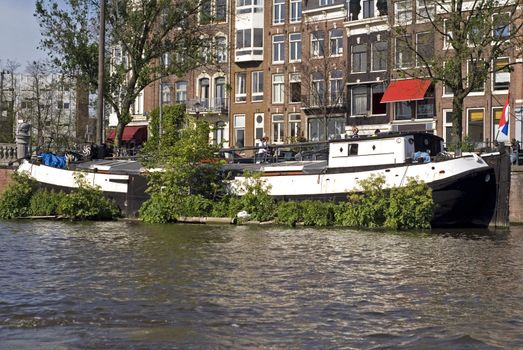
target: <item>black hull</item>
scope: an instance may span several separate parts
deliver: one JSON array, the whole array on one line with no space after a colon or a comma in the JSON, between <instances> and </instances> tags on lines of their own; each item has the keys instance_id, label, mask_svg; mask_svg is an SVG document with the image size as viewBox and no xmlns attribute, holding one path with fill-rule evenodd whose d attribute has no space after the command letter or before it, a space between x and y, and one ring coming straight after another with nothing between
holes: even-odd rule
<instances>
[{"instance_id":1,"label":"black hull","mask_svg":"<svg viewBox=\"0 0 523 350\"><path fill-rule=\"evenodd\" d=\"M443 182L432 184L433 194L433 198L435 205L431 222L431 226L440 228L451 227L488 227L493 217L496 206L496 181L494 169L488 168L483 170L474 172L449 179Z\"/></svg>"}]
</instances>

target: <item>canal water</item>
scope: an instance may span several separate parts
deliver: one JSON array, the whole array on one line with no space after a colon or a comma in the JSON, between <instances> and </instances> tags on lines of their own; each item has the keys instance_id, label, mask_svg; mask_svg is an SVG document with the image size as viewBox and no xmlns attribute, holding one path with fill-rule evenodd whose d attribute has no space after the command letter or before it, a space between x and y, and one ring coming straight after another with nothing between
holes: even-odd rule
<instances>
[{"instance_id":1,"label":"canal water","mask_svg":"<svg viewBox=\"0 0 523 350\"><path fill-rule=\"evenodd\" d=\"M523 227L512 227L510 231L440 232L436 234L359 231L344 229L293 229L271 226L146 225L134 222L88 223L43 222L0 222L0 349L329 349L482 349L523 348Z\"/></svg>"}]
</instances>

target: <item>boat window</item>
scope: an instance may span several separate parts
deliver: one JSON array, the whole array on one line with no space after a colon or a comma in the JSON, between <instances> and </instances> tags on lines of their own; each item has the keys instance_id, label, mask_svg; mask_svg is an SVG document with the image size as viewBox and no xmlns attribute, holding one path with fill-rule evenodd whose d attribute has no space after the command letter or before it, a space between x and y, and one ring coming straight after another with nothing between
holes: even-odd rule
<instances>
[{"instance_id":1,"label":"boat window","mask_svg":"<svg viewBox=\"0 0 523 350\"><path fill-rule=\"evenodd\" d=\"M349 155L357 155L358 153L358 144L350 144L349 147Z\"/></svg>"}]
</instances>

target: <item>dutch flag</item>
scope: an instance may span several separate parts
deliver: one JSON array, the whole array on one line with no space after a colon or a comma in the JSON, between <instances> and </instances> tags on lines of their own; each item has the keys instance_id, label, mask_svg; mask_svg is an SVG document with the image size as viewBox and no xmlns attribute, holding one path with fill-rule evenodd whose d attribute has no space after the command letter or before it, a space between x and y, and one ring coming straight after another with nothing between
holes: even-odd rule
<instances>
[{"instance_id":1,"label":"dutch flag","mask_svg":"<svg viewBox=\"0 0 523 350\"><path fill-rule=\"evenodd\" d=\"M505 104L503 108L502 114L500 119L498 128L502 133L508 136L509 117L510 111L509 101L509 97L508 95Z\"/></svg>"}]
</instances>

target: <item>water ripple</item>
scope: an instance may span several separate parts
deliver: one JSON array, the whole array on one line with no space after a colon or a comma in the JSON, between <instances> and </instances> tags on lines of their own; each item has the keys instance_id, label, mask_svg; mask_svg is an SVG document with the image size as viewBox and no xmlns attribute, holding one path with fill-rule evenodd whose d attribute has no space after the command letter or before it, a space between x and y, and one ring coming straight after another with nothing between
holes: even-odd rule
<instances>
[{"instance_id":1,"label":"water ripple","mask_svg":"<svg viewBox=\"0 0 523 350\"><path fill-rule=\"evenodd\" d=\"M407 233L272 227L173 225L145 225L129 222L92 223L32 222L0 222L0 337L3 349L221 349L297 349L310 348L333 349L495 349L523 347L523 267L523 228L516 227L507 232L469 232L455 231Z\"/></svg>"}]
</instances>

